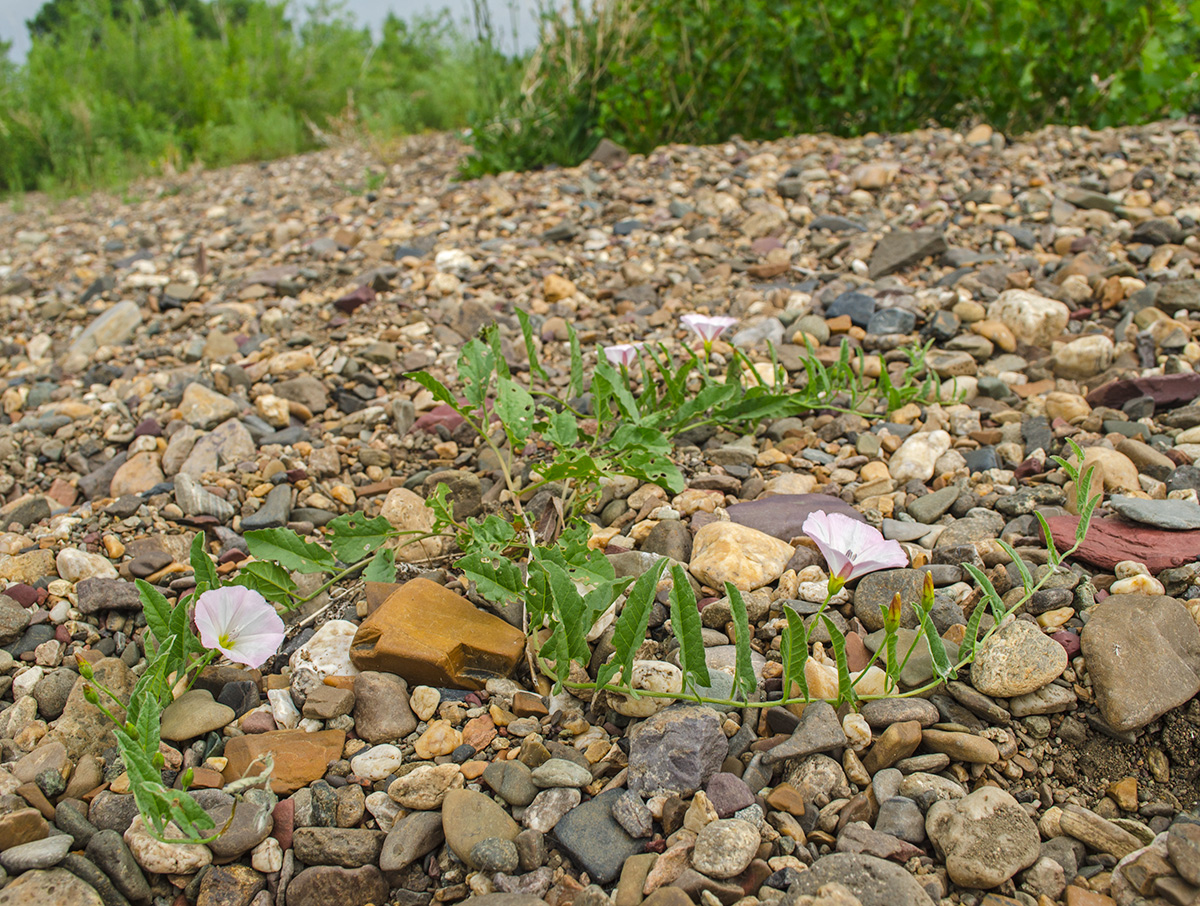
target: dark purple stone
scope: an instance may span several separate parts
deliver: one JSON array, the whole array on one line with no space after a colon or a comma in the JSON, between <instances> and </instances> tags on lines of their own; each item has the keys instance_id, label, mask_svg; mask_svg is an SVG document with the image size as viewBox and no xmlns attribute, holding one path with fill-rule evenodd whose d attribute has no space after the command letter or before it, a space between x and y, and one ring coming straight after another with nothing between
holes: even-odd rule
<instances>
[{"instance_id":1,"label":"dark purple stone","mask_svg":"<svg viewBox=\"0 0 1200 906\"><path fill-rule=\"evenodd\" d=\"M706 793L715 810L720 818L728 818L738 811L755 803L755 796L746 783L732 773L721 772L714 775L706 787Z\"/></svg>"},{"instance_id":2,"label":"dark purple stone","mask_svg":"<svg viewBox=\"0 0 1200 906\"><path fill-rule=\"evenodd\" d=\"M1134 398L1145 396L1151 397L1158 408L1167 408L1188 403L1200 395L1200 373L1185 373L1112 381L1097 388L1087 395L1086 400L1092 407L1103 406L1119 409L1125 403Z\"/></svg>"},{"instance_id":3,"label":"dark purple stone","mask_svg":"<svg viewBox=\"0 0 1200 906\"><path fill-rule=\"evenodd\" d=\"M784 541L789 541L804 534L801 526L812 512L840 513L862 522L866 521L860 512L837 497L823 494L798 494L794 495L779 495L732 505L727 511L731 521L756 529Z\"/></svg>"}]
</instances>

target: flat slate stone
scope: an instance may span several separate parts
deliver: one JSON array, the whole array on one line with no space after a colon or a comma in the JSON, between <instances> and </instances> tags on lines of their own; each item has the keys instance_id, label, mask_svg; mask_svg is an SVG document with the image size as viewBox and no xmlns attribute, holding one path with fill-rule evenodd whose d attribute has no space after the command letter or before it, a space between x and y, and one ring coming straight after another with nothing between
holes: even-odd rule
<instances>
[{"instance_id":1,"label":"flat slate stone","mask_svg":"<svg viewBox=\"0 0 1200 906\"><path fill-rule=\"evenodd\" d=\"M1109 501L1109 506L1125 519L1141 524L1169 530L1193 530L1200 529L1200 504L1191 501L1174 499L1154 500L1121 496L1113 496Z\"/></svg>"},{"instance_id":2,"label":"flat slate stone","mask_svg":"<svg viewBox=\"0 0 1200 906\"><path fill-rule=\"evenodd\" d=\"M604 793L570 811L558 821L552 833L559 844L579 867L587 871L594 881L601 884L610 884L617 878L626 860L642 851L643 843L631 837L612 816L613 803L626 791L615 789Z\"/></svg>"},{"instance_id":3,"label":"flat slate stone","mask_svg":"<svg viewBox=\"0 0 1200 906\"><path fill-rule=\"evenodd\" d=\"M1119 519L1092 519L1086 538L1079 549L1073 554L1073 558L1110 570L1123 560L1133 560L1144 564L1150 572L1157 573L1165 569L1182 566L1200 559L1200 530L1173 531L1132 524ZM1060 552L1074 544L1078 516L1053 516L1046 519Z\"/></svg>"},{"instance_id":4,"label":"flat slate stone","mask_svg":"<svg viewBox=\"0 0 1200 906\"><path fill-rule=\"evenodd\" d=\"M731 521L756 529L784 541L803 535L802 525L812 512L839 513L863 522L867 521L860 512L837 497L823 494L785 494L734 504L727 511Z\"/></svg>"},{"instance_id":5,"label":"flat slate stone","mask_svg":"<svg viewBox=\"0 0 1200 906\"><path fill-rule=\"evenodd\" d=\"M879 858L864 854L834 853L818 860L792 884L782 902L782 906L793 906L801 896L814 896L821 887L833 881L844 886L865 906L933 906L933 901L913 876L900 866Z\"/></svg>"}]
</instances>

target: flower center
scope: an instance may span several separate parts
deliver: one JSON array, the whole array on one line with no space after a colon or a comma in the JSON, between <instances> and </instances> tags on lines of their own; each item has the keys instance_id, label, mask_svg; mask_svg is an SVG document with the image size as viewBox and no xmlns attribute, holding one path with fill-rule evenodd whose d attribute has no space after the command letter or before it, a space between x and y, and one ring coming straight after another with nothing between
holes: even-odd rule
<instances>
[{"instance_id":1,"label":"flower center","mask_svg":"<svg viewBox=\"0 0 1200 906\"><path fill-rule=\"evenodd\" d=\"M227 648L232 646L233 640L228 633L222 633L218 639L218 647Z\"/></svg>"}]
</instances>

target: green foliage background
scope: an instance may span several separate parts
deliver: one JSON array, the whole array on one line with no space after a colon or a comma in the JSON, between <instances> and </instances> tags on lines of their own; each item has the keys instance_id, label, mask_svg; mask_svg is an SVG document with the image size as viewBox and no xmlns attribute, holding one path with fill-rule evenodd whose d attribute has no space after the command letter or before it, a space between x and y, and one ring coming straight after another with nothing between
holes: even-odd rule
<instances>
[{"instance_id":1,"label":"green foliage background","mask_svg":"<svg viewBox=\"0 0 1200 906\"><path fill-rule=\"evenodd\" d=\"M525 77L524 91L474 132L475 157L466 165L469 173L579 162L603 136L641 153L668 142L713 143L737 134L752 140L813 131L849 135L983 121L1011 133L1053 123L1099 126L1137 123L1194 111L1197 105L1200 2L1180 0L900 0L738 0L602 0L595 10L577 2L569 15L555 19Z\"/></svg>"},{"instance_id":2,"label":"green foliage background","mask_svg":"<svg viewBox=\"0 0 1200 906\"><path fill-rule=\"evenodd\" d=\"M378 41L330 4L322 3L298 26L290 20L284 0L58 0L43 9L32 23L33 45L22 67L0 56L0 189L110 185L167 164L180 168L198 160L210 166L293 154L317 146L319 133L350 123L361 132L379 136L461 127L482 102L477 73L489 72L488 92L516 72L515 65L488 44L466 39L444 15L408 23L389 16Z\"/></svg>"},{"instance_id":3,"label":"green foliage background","mask_svg":"<svg viewBox=\"0 0 1200 906\"><path fill-rule=\"evenodd\" d=\"M737 135L758 140L806 131L848 135L985 122L1012 134L1053 122L1094 126L1132 124L1195 112L1200 102L1200 0L736 0L572 0L542 9L542 43L525 60L499 50L487 0L474 0L475 34L469 35L443 15L405 23L391 16L377 39L325 0L297 25L285 0L51 0L30 24L34 44L24 65L14 65L0 44L0 190L111 185L157 169L200 161L209 166L280 156L316 147L324 134L376 141L411 132L471 127L464 176L581 161L604 136L640 153L666 143L712 143Z\"/></svg>"}]
</instances>

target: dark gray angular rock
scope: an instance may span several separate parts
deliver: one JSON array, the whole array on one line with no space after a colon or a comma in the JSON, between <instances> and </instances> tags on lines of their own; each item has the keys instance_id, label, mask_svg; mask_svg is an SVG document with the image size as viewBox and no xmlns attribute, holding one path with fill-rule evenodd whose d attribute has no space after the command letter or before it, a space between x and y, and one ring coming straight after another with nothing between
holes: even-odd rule
<instances>
[{"instance_id":1,"label":"dark gray angular rock","mask_svg":"<svg viewBox=\"0 0 1200 906\"><path fill-rule=\"evenodd\" d=\"M379 866L385 873L402 871L418 859L439 847L445 839L440 811L415 811L395 823L385 838L379 857Z\"/></svg>"},{"instance_id":2,"label":"dark gray angular rock","mask_svg":"<svg viewBox=\"0 0 1200 906\"><path fill-rule=\"evenodd\" d=\"M634 728L630 734L630 748L627 786L631 791L647 795L659 790L688 795L702 788L719 769L728 752L728 742L721 729L721 719L717 711L703 706L682 704L672 706L648 718Z\"/></svg>"},{"instance_id":3,"label":"dark gray angular rock","mask_svg":"<svg viewBox=\"0 0 1200 906\"><path fill-rule=\"evenodd\" d=\"M578 867L588 872L592 879L601 884L610 884L617 878L626 860L642 851L642 844L630 836L612 816L613 802L625 792L614 788L573 809L558 821L552 833L558 844ZM715 717L716 712L707 711Z\"/></svg>"},{"instance_id":4,"label":"dark gray angular rock","mask_svg":"<svg viewBox=\"0 0 1200 906\"><path fill-rule=\"evenodd\" d=\"M845 746L847 738L835 710L828 702L818 700L806 706L790 738L764 753L763 762L768 765L777 763L788 758L798 758L820 752L825 752Z\"/></svg>"},{"instance_id":5,"label":"dark gray angular rock","mask_svg":"<svg viewBox=\"0 0 1200 906\"><path fill-rule=\"evenodd\" d=\"M923 258L940 255L947 250L948 246L942 233L934 230L914 231L897 231L886 233L877 243L868 263L868 276L873 280L889 275L918 262Z\"/></svg>"},{"instance_id":6,"label":"dark gray angular rock","mask_svg":"<svg viewBox=\"0 0 1200 906\"><path fill-rule=\"evenodd\" d=\"M107 610L130 611L140 611L142 607L137 587L135 583L118 579L98 578L86 578L77 583L78 607L82 613L91 614Z\"/></svg>"}]
</instances>

